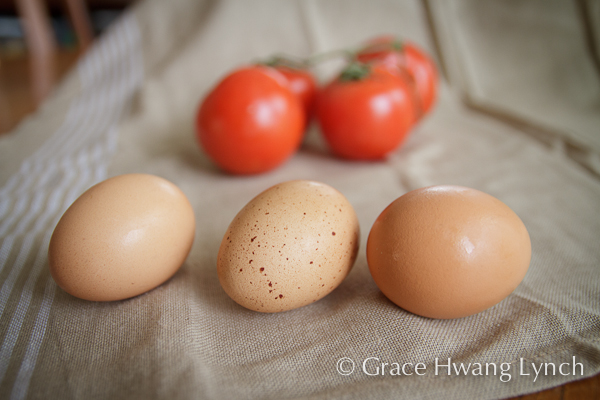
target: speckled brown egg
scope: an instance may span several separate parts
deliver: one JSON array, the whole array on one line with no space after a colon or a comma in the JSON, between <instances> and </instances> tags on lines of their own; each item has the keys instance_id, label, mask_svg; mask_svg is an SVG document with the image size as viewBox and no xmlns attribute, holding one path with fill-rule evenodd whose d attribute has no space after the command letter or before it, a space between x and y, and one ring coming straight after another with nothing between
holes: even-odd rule
<instances>
[{"instance_id":1,"label":"speckled brown egg","mask_svg":"<svg viewBox=\"0 0 600 400\"><path fill-rule=\"evenodd\" d=\"M220 283L227 294L239 304L249 309L262 312L278 312L294 309L317 301L335 289L349 273L355 261L359 245L359 227L357 217L352 206L342 194L328 185L313 181L297 180L282 183L267 189L249 202L235 217L223 238L218 255L217 266Z\"/></svg>"},{"instance_id":2,"label":"speckled brown egg","mask_svg":"<svg viewBox=\"0 0 600 400\"><path fill-rule=\"evenodd\" d=\"M482 311L498 303L510 294L520 284L528 269L531 256L531 244L528 232L520 218L505 204L492 196L470 188L455 186L434 186L414 190L398 198L387 207L376 220L370 232L367 245L367 258L371 274L378 287L393 302L407 311L426 317L445 319L465 317Z\"/></svg>"},{"instance_id":3,"label":"speckled brown egg","mask_svg":"<svg viewBox=\"0 0 600 400\"><path fill-rule=\"evenodd\" d=\"M136 296L156 287L170 278L180 267L185 260L192 246L195 230L195 219L191 205L182 191L169 181L156 176L144 174L127 174L108 179L88 189L68 208L58 223L51 238L48 255L51 275L59 286L72 295L85 300L104 301L120 300Z\"/></svg>"}]
</instances>

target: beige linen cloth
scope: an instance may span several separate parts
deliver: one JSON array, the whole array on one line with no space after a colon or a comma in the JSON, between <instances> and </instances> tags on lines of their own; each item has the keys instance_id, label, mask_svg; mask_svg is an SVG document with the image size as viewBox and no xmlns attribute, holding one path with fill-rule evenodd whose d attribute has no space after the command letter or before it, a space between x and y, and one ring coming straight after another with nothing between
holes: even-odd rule
<instances>
[{"instance_id":1,"label":"beige linen cloth","mask_svg":"<svg viewBox=\"0 0 600 400\"><path fill-rule=\"evenodd\" d=\"M598 59L600 8L595 1L368 1L150 1L140 2L103 35L41 109L0 142L0 398L121 399L333 399L501 398L537 391L600 372L600 80ZM238 66L279 51L301 56L353 45L386 32L414 41L435 56L441 72L440 95L432 113L414 129L406 144L382 163L351 163L332 158L314 126L301 150L279 169L253 177L237 177L219 173L197 146L194 137L194 116L200 100L221 77ZM457 184L476 188L500 198L520 216L531 234L533 253L530 268L522 284L503 302L480 314L456 320L433 320L413 315L388 302L371 279L365 257L366 238L376 217L391 201L409 190L433 184ZM354 206L361 224L361 250L351 274L334 292L312 305L280 314L261 314L239 307L221 290L216 273L216 257L221 238L233 217L251 198L275 183L297 178L320 180L340 190ZM175 277L151 292L125 301L102 303L79 300L63 292L51 279L47 265L47 247L52 230L65 209L87 188L106 177L133 172L152 173L171 180L185 192L194 208L198 225L190 256ZM448 357L452 363L495 365L480 375L447 372ZM392 364L424 363L423 375L390 374ZM340 65L330 61L316 72L326 81ZM555 364L557 371L542 370L537 377L532 365ZM371 376L382 363L389 363L383 375Z\"/></svg>"}]
</instances>

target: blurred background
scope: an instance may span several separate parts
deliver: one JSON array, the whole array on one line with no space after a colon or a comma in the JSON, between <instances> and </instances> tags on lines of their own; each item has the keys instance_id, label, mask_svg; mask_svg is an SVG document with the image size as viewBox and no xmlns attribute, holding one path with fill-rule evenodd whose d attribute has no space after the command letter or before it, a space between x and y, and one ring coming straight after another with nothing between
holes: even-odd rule
<instances>
[{"instance_id":1,"label":"blurred background","mask_svg":"<svg viewBox=\"0 0 600 400\"><path fill-rule=\"evenodd\" d=\"M133 0L0 0L0 134L9 132L28 114L34 111L57 82L66 74L95 38L107 28ZM30 34L25 33L30 29Z\"/></svg>"}]
</instances>

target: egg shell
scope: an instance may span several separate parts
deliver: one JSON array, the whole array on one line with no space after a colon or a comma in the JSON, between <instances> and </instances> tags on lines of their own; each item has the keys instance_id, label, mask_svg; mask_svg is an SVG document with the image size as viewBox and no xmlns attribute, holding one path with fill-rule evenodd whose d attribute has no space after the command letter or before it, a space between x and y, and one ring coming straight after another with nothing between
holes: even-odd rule
<instances>
[{"instance_id":1,"label":"egg shell","mask_svg":"<svg viewBox=\"0 0 600 400\"><path fill-rule=\"evenodd\" d=\"M406 310L425 317L445 319L465 317L482 311L498 303L514 291L526 274L531 258L531 242L526 227L517 215L506 205L492 196L473 189L457 186L433 186L412 191L398 198L383 211L372 226L367 243L367 258L371 274L376 284L391 301Z\"/></svg>"},{"instance_id":2,"label":"egg shell","mask_svg":"<svg viewBox=\"0 0 600 400\"><path fill-rule=\"evenodd\" d=\"M50 241L48 255L51 275L59 286L72 295L85 300L102 301L120 300L139 295L160 285L170 278L180 267L185 260L193 243L195 231L195 220L192 207L183 192L171 182L156 176L144 174L128 174L114 177L101 182L84 192L66 211L56 226Z\"/></svg>"},{"instance_id":3,"label":"egg shell","mask_svg":"<svg viewBox=\"0 0 600 400\"><path fill-rule=\"evenodd\" d=\"M250 201L235 217L223 238L218 255L217 267L220 283L227 294L239 304L249 309L262 312L280 312L300 307L319 300L335 289L349 273L355 261L359 245L359 224L353 207L341 193L326 184L312 181L298 180L278 184L266 190Z\"/></svg>"}]
</instances>

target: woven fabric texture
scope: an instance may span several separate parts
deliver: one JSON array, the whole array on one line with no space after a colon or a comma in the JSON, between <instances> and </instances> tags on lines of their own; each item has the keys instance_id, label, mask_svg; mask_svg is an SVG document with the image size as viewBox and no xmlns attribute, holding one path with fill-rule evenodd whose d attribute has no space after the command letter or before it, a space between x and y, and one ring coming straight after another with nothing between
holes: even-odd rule
<instances>
[{"instance_id":1,"label":"woven fabric texture","mask_svg":"<svg viewBox=\"0 0 600 400\"><path fill-rule=\"evenodd\" d=\"M0 140L0 398L123 399L284 399L430 399L503 398L545 389L600 372L600 85L598 56L597 3L572 1L484 2L472 0L254 1L145 0L124 14L94 45L38 112ZM276 171L242 178L220 173L197 146L194 136L194 115L202 98L229 70L279 51L300 56L356 45L384 32L414 41L433 55L440 68L440 92L433 112L414 129L406 143L382 163L348 163L330 156L316 126L310 129L300 151ZM530 232L533 248L530 268L522 284L503 302L479 314L456 320L432 320L408 313L384 298L370 276L366 259L366 239L376 217L393 200L412 189L437 184L455 184L475 188L499 198L519 215ZM249 200L272 185L292 179L311 179L326 183L341 191L355 208L361 227L361 248L352 272L334 292L312 305L277 314L259 314L238 306L221 290L216 271L216 258L221 239L233 217ZM50 235L63 212L87 188L108 177L133 172L156 174L177 184L191 201L197 220L196 239L187 261L172 279L150 292L128 300L104 303L78 300L58 288L48 272L47 252ZM340 68L335 61L316 70L322 83ZM407 364L406 373L391 374L394 363ZM413 367L422 362L421 376Z\"/></svg>"}]
</instances>

